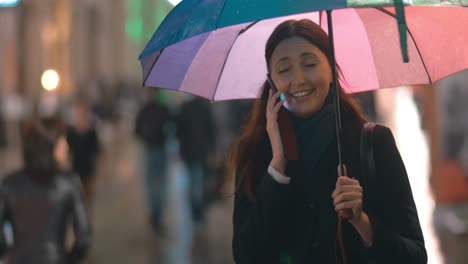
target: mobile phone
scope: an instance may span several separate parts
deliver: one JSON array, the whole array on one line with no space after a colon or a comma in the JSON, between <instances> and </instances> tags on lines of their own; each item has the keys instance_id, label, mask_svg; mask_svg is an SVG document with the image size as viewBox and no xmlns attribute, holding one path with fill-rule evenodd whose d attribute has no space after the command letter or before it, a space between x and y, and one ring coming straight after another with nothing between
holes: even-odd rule
<instances>
[{"instance_id":1,"label":"mobile phone","mask_svg":"<svg viewBox=\"0 0 468 264\"><path fill-rule=\"evenodd\" d=\"M270 85L270 86L274 93L277 93L278 91L278 90L271 77L271 74L269 73L267 73L267 79ZM280 100L279 98L278 100Z\"/></svg>"},{"instance_id":2,"label":"mobile phone","mask_svg":"<svg viewBox=\"0 0 468 264\"><path fill-rule=\"evenodd\" d=\"M298 160L299 156L297 148L296 136L295 136L293 124L291 114L283 105L278 112L278 124L280 132L282 142L284 150L285 158L288 160ZM269 83L273 92L276 93L278 90L271 77L271 73L267 73L267 80ZM280 99L282 99L278 98L278 103Z\"/></svg>"}]
</instances>

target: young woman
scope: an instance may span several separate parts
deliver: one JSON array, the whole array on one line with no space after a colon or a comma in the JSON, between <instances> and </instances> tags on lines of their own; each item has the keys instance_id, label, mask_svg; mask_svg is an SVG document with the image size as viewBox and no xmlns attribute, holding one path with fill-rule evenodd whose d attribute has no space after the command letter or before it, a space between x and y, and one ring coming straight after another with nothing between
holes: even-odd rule
<instances>
[{"instance_id":1,"label":"young woman","mask_svg":"<svg viewBox=\"0 0 468 264\"><path fill-rule=\"evenodd\" d=\"M347 170L346 175L338 177L337 167L338 161L333 102L334 92L330 88L332 76L328 36L319 26L308 20L295 21L291 20L278 25L266 43L265 56L269 74L278 91L265 82L261 96L255 103L250 119L231 153L230 168L236 179L236 189L233 222L234 227L233 252L236 263L338 263L344 260L349 263L427 263L427 257L422 234L406 171L389 128L379 125L375 128L372 142L375 160L377 184L373 186L363 186L360 182L362 171L360 157L360 135L362 126L366 121L354 100L339 87L338 95L342 104L343 157ZM292 118L292 126L297 142L299 159L288 161L285 157L278 121L278 113L281 107L285 107ZM352 210L352 217L340 225L338 212L345 209ZM373 196L367 199L366 188L372 188ZM343 241L341 248L337 240L342 235Z\"/></svg>"}]
</instances>

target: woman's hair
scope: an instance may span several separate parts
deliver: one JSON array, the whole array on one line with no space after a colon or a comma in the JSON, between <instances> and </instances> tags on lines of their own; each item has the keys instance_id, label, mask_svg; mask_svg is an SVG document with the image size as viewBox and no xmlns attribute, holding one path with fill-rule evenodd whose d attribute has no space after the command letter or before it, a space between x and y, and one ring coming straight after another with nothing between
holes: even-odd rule
<instances>
[{"instance_id":1,"label":"woman's hair","mask_svg":"<svg viewBox=\"0 0 468 264\"><path fill-rule=\"evenodd\" d=\"M227 166L227 179L236 176L235 191L241 191L251 200L255 199L254 188L260 178L264 173L272 156L272 152L270 143L266 128L266 109L270 87L269 83L265 80L260 98L256 99L248 120L242 130L240 137L234 145L230 153ZM310 20L304 19L299 21L293 20L289 20L278 25L271 35L267 42L265 50L265 58L269 72L270 70L270 60L273 53L278 44L284 40L296 36L301 37L317 47L328 59L329 65L333 65L330 58L329 39L327 34L319 26ZM361 122L365 122L365 118L363 114L360 106L352 96L345 93L338 81L338 94L342 107L342 111L349 112L351 116L358 118ZM342 79L342 75L338 66L336 66L339 79Z\"/></svg>"},{"instance_id":2,"label":"woman's hair","mask_svg":"<svg viewBox=\"0 0 468 264\"><path fill-rule=\"evenodd\" d=\"M36 115L33 115L22 123L21 130L22 149L23 159L25 169L30 176L41 181L45 181L52 176L57 168L57 166L54 154L55 145L58 139L64 132L64 127L61 119L55 116L46 119L42 119Z\"/></svg>"}]
</instances>

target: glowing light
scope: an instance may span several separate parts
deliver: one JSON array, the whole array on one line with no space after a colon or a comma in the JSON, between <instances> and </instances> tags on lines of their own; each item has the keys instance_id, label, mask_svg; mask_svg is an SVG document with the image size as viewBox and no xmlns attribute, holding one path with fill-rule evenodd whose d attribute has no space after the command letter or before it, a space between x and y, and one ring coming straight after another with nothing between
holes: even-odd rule
<instances>
[{"instance_id":1,"label":"glowing light","mask_svg":"<svg viewBox=\"0 0 468 264\"><path fill-rule=\"evenodd\" d=\"M167 0L174 6L175 6L181 2L183 0Z\"/></svg>"},{"instance_id":2,"label":"glowing light","mask_svg":"<svg viewBox=\"0 0 468 264\"><path fill-rule=\"evenodd\" d=\"M48 70L47 70L42 74L41 81L42 86L45 90L50 91L51 91L57 88L59 81L59 76L57 72L54 70L50 69Z\"/></svg>"},{"instance_id":3,"label":"glowing light","mask_svg":"<svg viewBox=\"0 0 468 264\"><path fill-rule=\"evenodd\" d=\"M0 7L13 6L15 6L19 4L20 0L0 0Z\"/></svg>"}]
</instances>

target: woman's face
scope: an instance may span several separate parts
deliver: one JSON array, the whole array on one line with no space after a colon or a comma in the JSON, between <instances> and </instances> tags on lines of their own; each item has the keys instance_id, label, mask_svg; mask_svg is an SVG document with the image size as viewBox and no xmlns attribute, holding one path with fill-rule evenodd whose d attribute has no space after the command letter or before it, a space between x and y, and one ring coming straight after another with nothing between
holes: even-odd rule
<instances>
[{"instance_id":1,"label":"woman's face","mask_svg":"<svg viewBox=\"0 0 468 264\"><path fill-rule=\"evenodd\" d=\"M271 73L272 79L278 89L284 96L285 104L288 110L300 117L307 117L315 113L321 109L327 96L332 78L331 69L326 56L314 45L300 37L291 37L280 42L274 51L270 60Z\"/></svg>"}]
</instances>

